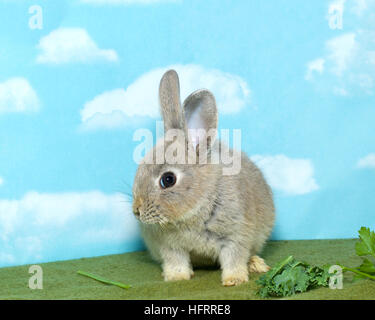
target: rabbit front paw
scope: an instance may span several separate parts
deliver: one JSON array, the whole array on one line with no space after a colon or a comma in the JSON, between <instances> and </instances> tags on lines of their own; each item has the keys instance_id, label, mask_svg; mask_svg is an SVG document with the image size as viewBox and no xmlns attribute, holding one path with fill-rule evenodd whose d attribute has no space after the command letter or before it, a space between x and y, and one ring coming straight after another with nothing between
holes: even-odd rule
<instances>
[{"instance_id":1,"label":"rabbit front paw","mask_svg":"<svg viewBox=\"0 0 375 320\"><path fill-rule=\"evenodd\" d=\"M167 268L163 271L162 275L163 275L165 281L173 281L186 280L190 280L191 278L194 274L193 270L190 269L185 267L175 267L171 268Z\"/></svg>"},{"instance_id":2,"label":"rabbit front paw","mask_svg":"<svg viewBox=\"0 0 375 320\"><path fill-rule=\"evenodd\" d=\"M248 282L248 274L246 269L246 271L242 270L233 270L232 272L224 271L223 270L222 277L222 284L225 286L235 286L243 283Z\"/></svg>"}]
</instances>

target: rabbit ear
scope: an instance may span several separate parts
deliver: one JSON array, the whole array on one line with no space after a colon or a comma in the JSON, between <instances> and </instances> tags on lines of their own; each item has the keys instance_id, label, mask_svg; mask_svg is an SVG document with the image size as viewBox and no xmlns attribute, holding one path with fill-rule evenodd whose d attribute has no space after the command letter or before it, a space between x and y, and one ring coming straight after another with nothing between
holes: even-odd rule
<instances>
[{"instance_id":1,"label":"rabbit ear","mask_svg":"<svg viewBox=\"0 0 375 320\"><path fill-rule=\"evenodd\" d=\"M212 145L216 137L218 122L218 114L215 99L212 93L207 90L203 89L194 92L187 97L183 103L183 107L186 124L189 131L190 142L197 151L197 147L200 143L204 142L208 149Z\"/></svg>"},{"instance_id":2,"label":"rabbit ear","mask_svg":"<svg viewBox=\"0 0 375 320\"><path fill-rule=\"evenodd\" d=\"M177 74L175 70L168 70L163 76L160 82L159 91L159 97L161 112L164 122L164 129L165 133L170 129L185 129L185 123L184 118L182 112L180 101L180 94L179 79Z\"/></svg>"}]
</instances>

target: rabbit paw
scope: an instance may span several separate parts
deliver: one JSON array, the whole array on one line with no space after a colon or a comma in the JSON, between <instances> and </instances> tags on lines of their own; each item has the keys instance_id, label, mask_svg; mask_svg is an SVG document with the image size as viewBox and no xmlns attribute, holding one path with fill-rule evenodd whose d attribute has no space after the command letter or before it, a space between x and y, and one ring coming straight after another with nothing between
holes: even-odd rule
<instances>
[{"instance_id":1,"label":"rabbit paw","mask_svg":"<svg viewBox=\"0 0 375 320\"><path fill-rule=\"evenodd\" d=\"M237 270L233 272L224 271L222 275L222 284L225 286L235 286L241 284L245 282L248 282L248 275L247 270L244 270L240 269L242 270Z\"/></svg>"},{"instance_id":2,"label":"rabbit paw","mask_svg":"<svg viewBox=\"0 0 375 320\"><path fill-rule=\"evenodd\" d=\"M270 270L270 268L265 262L263 259L256 255L255 255L251 257L249 263L249 271L251 272L258 273L262 273L266 272Z\"/></svg>"},{"instance_id":3,"label":"rabbit paw","mask_svg":"<svg viewBox=\"0 0 375 320\"><path fill-rule=\"evenodd\" d=\"M248 277L234 276L230 276L223 279L222 280L222 284L225 286L235 286L243 283L248 281Z\"/></svg>"},{"instance_id":4,"label":"rabbit paw","mask_svg":"<svg viewBox=\"0 0 375 320\"><path fill-rule=\"evenodd\" d=\"M191 269L181 268L175 268L171 269L168 269L163 271L162 275L163 275L165 281L171 281L186 280L190 280L194 273Z\"/></svg>"}]
</instances>

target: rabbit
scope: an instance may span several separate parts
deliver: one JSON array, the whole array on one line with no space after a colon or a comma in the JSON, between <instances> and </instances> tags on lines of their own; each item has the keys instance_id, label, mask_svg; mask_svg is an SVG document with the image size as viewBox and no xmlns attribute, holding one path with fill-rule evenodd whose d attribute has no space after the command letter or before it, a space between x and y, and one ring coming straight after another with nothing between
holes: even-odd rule
<instances>
[{"instance_id":1,"label":"rabbit","mask_svg":"<svg viewBox=\"0 0 375 320\"><path fill-rule=\"evenodd\" d=\"M154 159L159 154L164 154L166 147L174 143L182 149L196 151L191 153L199 159L206 155L216 155L224 145L213 135L202 134L194 136L194 129L216 130L218 125L218 113L214 96L210 91L204 89L196 91L188 96L181 107L180 100L179 78L175 70L169 70L162 77L159 87L159 99L161 114L164 121L164 135L146 155L139 165L134 179L133 190L133 212L140 223L140 230L146 246L153 258L162 264L162 275L165 281L188 280L194 275L193 266L211 265L221 266L221 281L224 286L234 286L248 281L249 272L265 272L270 269L263 259L257 255L261 250L271 233L275 218L275 211L272 192L261 172L245 153L240 152L241 162L240 172L235 175L224 175L222 170L226 165L222 163L180 163L170 164L166 162L156 163L149 163L144 159ZM179 130L186 133L186 139L170 141L165 138L168 130ZM208 141L206 149L198 147Z\"/></svg>"}]
</instances>

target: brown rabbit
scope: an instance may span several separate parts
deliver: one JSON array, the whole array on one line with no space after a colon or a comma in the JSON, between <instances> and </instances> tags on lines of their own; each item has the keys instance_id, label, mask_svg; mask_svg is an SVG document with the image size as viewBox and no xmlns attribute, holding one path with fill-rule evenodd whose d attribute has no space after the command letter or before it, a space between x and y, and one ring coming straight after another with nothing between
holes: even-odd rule
<instances>
[{"instance_id":1,"label":"brown rabbit","mask_svg":"<svg viewBox=\"0 0 375 320\"><path fill-rule=\"evenodd\" d=\"M226 286L236 285L248 281L248 272L265 272L270 269L258 255L269 236L273 227L275 218L272 192L261 172L244 153L239 153L241 162L240 173L233 175L224 175L223 170L227 165L221 162L194 163L190 162L191 158L200 159L204 156L213 159L224 146L216 137L208 132L216 131L218 119L215 99L208 90L199 90L191 94L185 101L181 109L178 75L174 70L169 70L161 79L159 92L161 111L164 121L165 137L168 130L175 129L184 132L188 138L170 141L163 137L144 159L155 159L156 155L161 154L173 143L183 149L191 151L185 158L187 164L179 163L148 164L146 160L139 165L133 187L133 210L141 225L142 236L153 258L162 263L163 273L165 281L174 280L190 279L193 274L192 266L210 263L215 264L219 263L222 270L222 283ZM207 134L198 134L190 129L203 129ZM207 148L200 148L204 141Z\"/></svg>"}]
</instances>

